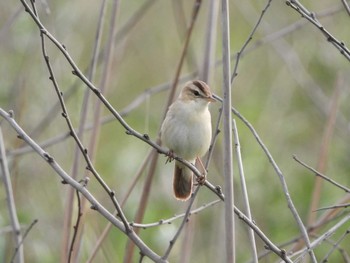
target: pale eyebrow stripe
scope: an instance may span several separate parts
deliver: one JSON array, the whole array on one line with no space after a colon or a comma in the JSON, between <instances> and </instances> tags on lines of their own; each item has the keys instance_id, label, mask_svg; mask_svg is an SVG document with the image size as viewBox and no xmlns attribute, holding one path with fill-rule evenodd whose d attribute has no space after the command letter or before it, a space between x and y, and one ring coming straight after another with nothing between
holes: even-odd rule
<instances>
[{"instance_id":1,"label":"pale eyebrow stripe","mask_svg":"<svg viewBox=\"0 0 350 263\"><path fill-rule=\"evenodd\" d=\"M201 81L196 81L198 80L194 81L193 80L193 84L197 87L205 94L207 93Z\"/></svg>"}]
</instances>

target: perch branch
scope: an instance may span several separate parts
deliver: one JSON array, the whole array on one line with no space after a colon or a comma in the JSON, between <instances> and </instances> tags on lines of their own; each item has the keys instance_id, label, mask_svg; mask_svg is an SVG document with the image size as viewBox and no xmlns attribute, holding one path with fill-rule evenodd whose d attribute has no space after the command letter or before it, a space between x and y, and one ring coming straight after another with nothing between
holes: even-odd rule
<instances>
[{"instance_id":1,"label":"perch branch","mask_svg":"<svg viewBox=\"0 0 350 263\"><path fill-rule=\"evenodd\" d=\"M167 261L164 260L147 246L135 233L132 228L126 229L124 223L120 220L119 220L103 206L99 203L97 199L88 191L84 184L83 185L70 177L62 168L49 153L45 152L39 145L28 136L25 132L17 123L13 118L12 115L6 112L0 108L0 114L11 126L17 133L19 137L32 147L35 152L50 165L53 170L61 177L63 181L71 186L82 194L91 204L91 208L99 213L109 221L116 227L130 238L140 250L143 254L156 262L162 263Z\"/></svg>"}]
</instances>

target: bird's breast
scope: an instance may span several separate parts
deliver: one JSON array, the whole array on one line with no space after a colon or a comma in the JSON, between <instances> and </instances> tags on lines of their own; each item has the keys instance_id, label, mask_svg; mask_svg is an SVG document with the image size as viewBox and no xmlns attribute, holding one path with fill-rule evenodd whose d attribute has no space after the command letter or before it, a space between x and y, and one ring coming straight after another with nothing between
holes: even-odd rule
<instances>
[{"instance_id":1,"label":"bird's breast","mask_svg":"<svg viewBox=\"0 0 350 263\"><path fill-rule=\"evenodd\" d=\"M209 147L211 139L211 120L209 111L206 110L201 112L190 112L182 111L182 114L169 116L169 117L165 122L162 131L162 139L165 145L177 155L187 160L194 160L198 156L203 156Z\"/></svg>"}]
</instances>

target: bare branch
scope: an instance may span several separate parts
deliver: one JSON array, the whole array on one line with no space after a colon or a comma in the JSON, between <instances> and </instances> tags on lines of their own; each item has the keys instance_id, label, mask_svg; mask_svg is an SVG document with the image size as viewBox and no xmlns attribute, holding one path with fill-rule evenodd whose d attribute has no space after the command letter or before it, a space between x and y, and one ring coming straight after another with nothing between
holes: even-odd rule
<instances>
[{"instance_id":1,"label":"bare branch","mask_svg":"<svg viewBox=\"0 0 350 263\"><path fill-rule=\"evenodd\" d=\"M345 208L350 207L350 203L346 203L344 204L336 205L325 207L318 208L316 211L328 210L330 209Z\"/></svg>"},{"instance_id":2,"label":"bare branch","mask_svg":"<svg viewBox=\"0 0 350 263\"><path fill-rule=\"evenodd\" d=\"M252 30L247 39L244 43L239 51L236 55L236 59L235 63L234 70L231 77L231 83L233 83L235 77L237 76L238 72L238 67L240 59L243 53L250 42L253 38L253 37L261 22L265 14L270 6L272 0L268 0L265 7L264 8L261 12L261 14Z\"/></svg>"},{"instance_id":3,"label":"bare branch","mask_svg":"<svg viewBox=\"0 0 350 263\"><path fill-rule=\"evenodd\" d=\"M234 193L232 159L232 128L231 97L231 87L230 74L231 70L230 65L230 37L229 4L228 0L222 0L222 41L223 49L222 53L223 59L223 85L222 89L223 97L223 135L224 139L223 166L223 170L225 181L224 187L225 199L225 234L226 256L226 262L235 262L235 223L232 209L234 206Z\"/></svg>"},{"instance_id":4,"label":"bare branch","mask_svg":"<svg viewBox=\"0 0 350 263\"><path fill-rule=\"evenodd\" d=\"M317 170L322 172L326 171L326 167L329 153L329 150L333 135L335 127L336 118L339 106L340 91L340 87L343 86L342 79L339 75L333 93L333 95L330 102L331 106L329 115L325 124L320 152L317 165ZM319 205L320 200L322 191L323 180L319 177L315 177L314 186L309 212L308 221L308 225L313 224L316 218L316 214L312 211L316 210Z\"/></svg>"},{"instance_id":5,"label":"bare branch","mask_svg":"<svg viewBox=\"0 0 350 263\"><path fill-rule=\"evenodd\" d=\"M329 262L328 259L334 251L335 250L338 248L339 248L339 244L350 234L350 229L347 229L343 234L337 241L333 246L332 248L325 256L321 261L323 263Z\"/></svg>"},{"instance_id":6,"label":"bare branch","mask_svg":"<svg viewBox=\"0 0 350 263\"><path fill-rule=\"evenodd\" d=\"M317 176L318 176L332 184L339 188L343 190L347 193L350 193L350 189L340 184L326 176L300 160L296 155L293 155L293 159L299 163L303 166L311 171Z\"/></svg>"},{"instance_id":7,"label":"bare branch","mask_svg":"<svg viewBox=\"0 0 350 263\"><path fill-rule=\"evenodd\" d=\"M174 221L180 218L182 218L186 216L186 213L181 213L181 214L173 216L173 217L166 219L161 219L157 222L150 223L146 224L135 223L131 223L131 226L136 228L142 228L144 229L153 227L167 224L171 224ZM206 209L215 205L221 201L223 201L221 199L217 199L207 204L205 204L195 209L191 210L188 214L188 216L190 216L194 214L197 214L202 211Z\"/></svg>"},{"instance_id":8,"label":"bare branch","mask_svg":"<svg viewBox=\"0 0 350 263\"><path fill-rule=\"evenodd\" d=\"M21 229L17 214L17 212L14 198L12 184L5 151L5 146L1 126L0 128L0 167L4 184L6 195L6 199L10 217L10 220L14 237L16 250L13 256L13 260L17 256L17 260L16 262L20 263L24 263L24 253L22 244L23 238L21 233Z\"/></svg>"},{"instance_id":9,"label":"bare branch","mask_svg":"<svg viewBox=\"0 0 350 263\"><path fill-rule=\"evenodd\" d=\"M14 260L18 251L23 245L23 243L25 239L33 227L38 221L36 218L29 226L26 230L23 235L23 237L18 247L17 246L10 262L13 263Z\"/></svg>"},{"instance_id":10,"label":"bare branch","mask_svg":"<svg viewBox=\"0 0 350 263\"><path fill-rule=\"evenodd\" d=\"M201 5L201 0L195 0L193 5L190 23L183 46L181 55L176 70L175 75L167 102L166 109L163 114L163 120L165 117L167 108L170 106L174 99L177 86L179 82L180 75L183 65L188 49L189 44L192 34L195 23L196 22ZM146 205L147 205L150 190L153 179L158 158L158 154L154 151L152 151L151 163L144 186L140 201L140 204L137 213L135 217L135 221L141 221L144 215ZM124 258L124 263L129 263L132 261L133 249L133 245L129 242L126 249L126 255ZM160 132L158 132L158 136L157 141L155 145L161 145L160 136L159 137ZM144 138L149 140L149 135L144 135ZM200 176L200 173L196 173L195 172L196 176Z\"/></svg>"},{"instance_id":11,"label":"bare branch","mask_svg":"<svg viewBox=\"0 0 350 263\"><path fill-rule=\"evenodd\" d=\"M310 249L313 249L320 245L322 242L332 235L341 227L350 220L350 216L349 214L346 216L328 230L326 232L316 239L311 243L309 248L305 248L302 250L294 254L293 256L299 256L294 260L297 262L307 253L308 253Z\"/></svg>"},{"instance_id":12,"label":"bare branch","mask_svg":"<svg viewBox=\"0 0 350 263\"><path fill-rule=\"evenodd\" d=\"M7 113L2 109L0 107L0 114L11 126L23 140L31 146L40 157L46 161L57 174L61 177L64 182L80 192L91 204L91 208L99 213L109 221L116 227L125 234L138 246L142 253L156 262L167 262L149 248L136 234L131 228L127 229L122 221L119 220L104 207L98 201L87 189L86 187L73 179L66 173L50 154L46 152L35 142L31 139L17 123L13 118L11 114Z\"/></svg>"},{"instance_id":13,"label":"bare branch","mask_svg":"<svg viewBox=\"0 0 350 263\"><path fill-rule=\"evenodd\" d=\"M194 202L196 195L197 195L200 188L201 187L197 187L195 191L192 195L184 216L180 226L176 232L173 238L170 240L169 245L165 253L162 258L165 259L167 259L180 234L184 228L185 225L188 221L190 216L191 208Z\"/></svg>"},{"instance_id":14,"label":"bare branch","mask_svg":"<svg viewBox=\"0 0 350 263\"><path fill-rule=\"evenodd\" d=\"M347 12L350 17L350 9L349 5L346 0L341 0L345 9Z\"/></svg>"},{"instance_id":15,"label":"bare branch","mask_svg":"<svg viewBox=\"0 0 350 263\"><path fill-rule=\"evenodd\" d=\"M315 13L311 12L304 7L298 0L287 0L286 3L289 6L299 13L310 22L320 30L322 34L326 37L327 41L329 42L338 49L343 56L349 61L350 61L350 51L343 42L337 39L327 30L325 28L318 20L315 15Z\"/></svg>"},{"instance_id":16,"label":"bare branch","mask_svg":"<svg viewBox=\"0 0 350 263\"><path fill-rule=\"evenodd\" d=\"M308 247L310 243L310 242L306 229L296 209L290 196L286 182L282 172L275 161L270 153L267 148L262 141L252 125L239 113L236 109L232 108L232 112L248 127L266 155L274 169L280 180L286 200L288 204L288 206L292 213L303 237L307 245ZM315 260L312 262L316 262L316 260L314 254L312 250L310 250L310 256ZM222 100L221 98L215 95L215 98L220 101Z\"/></svg>"},{"instance_id":17,"label":"bare branch","mask_svg":"<svg viewBox=\"0 0 350 263\"><path fill-rule=\"evenodd\" d=\"M235 120L233 118L233 129L235 148L238 167L241 184L241 186L243 194L244 206L247 217L251 220L252 220L251 212L248 194L244 172L243 164L241 154L239 136L238 137L238 132ZM248 233L249 235L249 239L252 251L252 254L253 262L258 263L258 256L256 246L255 238L253 229L250 228Z\"/></svg>"},{"instance_id":18,"label":"bare branch","mask_svg":"<svg viewBox=\"0 0 350 263\"><path fill-rule=\"evenodd\" d=\"M77 203L78 209L76 223L74 227L73 226L74 230L73 235L69 251L68 262L69 263L71 262L76 238L78 233L78 230L82 214L82 212L81 201L80 196L78 191L76 191L77 199Z\"/></svg>"}]
</instances>

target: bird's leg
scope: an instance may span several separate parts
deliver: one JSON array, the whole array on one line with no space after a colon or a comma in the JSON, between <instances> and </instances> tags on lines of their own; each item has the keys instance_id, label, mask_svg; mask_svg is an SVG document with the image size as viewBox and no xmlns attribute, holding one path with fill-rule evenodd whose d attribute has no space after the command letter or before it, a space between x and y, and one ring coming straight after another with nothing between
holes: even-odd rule
<instances>
[{"instance_id":1,"label":"bird's leg","mask_svg":"<svg viewBox=\"0 0 350 263\"><path fill-rule=\"evenodd\" d=\"M206 180L207 171L206 171L205 167L202 162L200 158L198 156L196 159L196 164L195 166L202 172L201 176L197 177L196 180L199 186L200 185L204 185L204 184Z\"/></svg>"},{"instance_id":2,"label":"bird's leg","mask_svg":"<svg viewBox=\"0 0 350 263\"><path fill-rule=\"evenodd\" d=\"M165 163L168 163L169 161L169 163L173 161L174 159L174 152L171 150L169 150L166 154L167 158L168 157Z\"/></svg>"}]
</instances>

